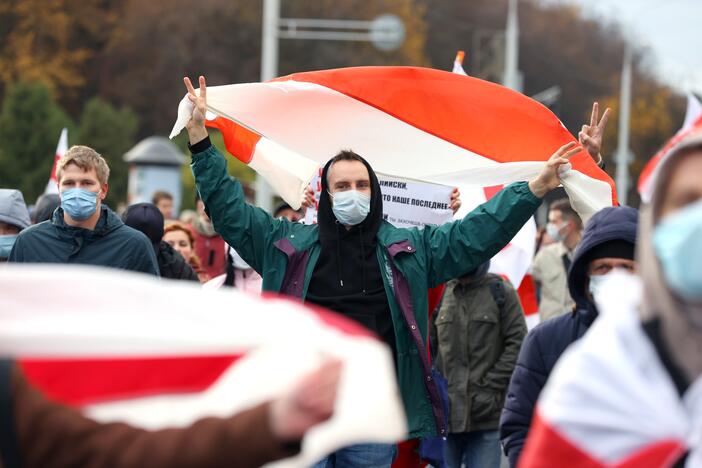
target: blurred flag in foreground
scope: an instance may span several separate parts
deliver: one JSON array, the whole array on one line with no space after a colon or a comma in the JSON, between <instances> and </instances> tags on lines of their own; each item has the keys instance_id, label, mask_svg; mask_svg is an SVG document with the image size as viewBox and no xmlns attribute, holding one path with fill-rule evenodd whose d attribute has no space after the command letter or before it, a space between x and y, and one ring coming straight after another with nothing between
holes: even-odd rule
<instances>
[{"instance_id":1,"label":"blurred flag in foreground","mask_svg":"<svg viewBox=\"0 0 702 468\"><path fill-rule=\"evenodd\" d=\"M58 181L56 172L58 160L66 153L68 149L67 132L67 128L63 128L60 135L55 154L52 168L49 180L45 189L45 194L55 193L59 193L58 186Z\"/></svg>"},{"instance_id":2,"label":"blurred flag in foreground","mask_svg":"<svg viewBox=\"0 0 702 468\"><path fill-rule=\"evenodd\" d=\"M275 397L329 357L337 357L344 363L333 418L306 434L300 455L282 462L280 466L308 466L339 447L361 442L395 442L406 437L406 420L397 387L393 361L388 348L358 325L330 312L315 311L285 298L249 296L232 288L210 292L183 282L169 281L116 270L90 267L34 266L23 265L0 268L0 356L15 358L29 380L50 398L79 408L86 415L101 422L120 421L151 430L186 426L205 416L226 417Z\"/></svg>"},{"instance_id":3,"label":"blurred flag in foreground","mask_svg":"<svg viewBox=\"0 0 702 468\"><path fill-rule=\"evenodd\" d=\"M582 339L570 346L559 360L539 398L526 443L519 461L519 468L563 467L574 468L668 468L679 467L698 468L702 466L702 378L698 377L681 396L644 328L638 310L643 293L641 281L632 275L614 275L603 286L598 299L599 316Z\"/></svg>"},{"instance_id":4,"label":"blurred flag in foreground","mask_svg":"<svg viewBox=\"0 0 702 468\"><path fill-rule=\"evenodd\" d=\"M647 163L640 175L638 183L638 190L642 199L646 204L650 201L657 169L662 159L664 159L673 147L688 135L697 132L702 131L702 104L698 98L692 94L688 94L688 99L686 115L683 125L679 131L669 140L665 144Z\"/></svg>"},{"instance_id":5,"label":"blurred flag in foreground","mask_svg":"<svg viewBox=\"0 0 702 468\"><path fill-rule=\"evenodd\" d=\"M229 152L261 174L292 207L299 207L303 192L320 166L341 149L351 148L366 158L378 174L460 187L471 185L480 187L500 185L531 179L539 173L547 159L561 146L576 139L546 107L519 93L493 83L444 71L412 67L358 67L293 74L263 83L251 83L208 87L207 108L218 116L207 125L221 129ZM584 149L571 159L572 169L563 174L562 182L575 208L584 220L600 209L616 202L614 183L593 161ZM171 138L179 133L190 118L193 106L187 98L180 103Z\"/></svg>"}]
</instances>

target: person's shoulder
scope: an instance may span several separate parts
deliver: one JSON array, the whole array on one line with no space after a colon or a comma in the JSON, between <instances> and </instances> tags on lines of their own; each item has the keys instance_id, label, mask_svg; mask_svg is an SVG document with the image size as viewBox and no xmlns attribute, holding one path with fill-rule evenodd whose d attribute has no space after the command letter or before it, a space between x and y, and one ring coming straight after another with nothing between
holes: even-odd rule
<instances>
[{"instance_id":1,"label":"person's shoulder","mask_svg":"<svg viewBox=\"0 0 702 468\"><path fill-rule=\"evenodd\" d=\"M152 249L151 242L145 234L138 230L124 224L117 227L107 235L112 236L118 237L128 242L133 245L140 246L144 245Z\"/></svg>"},{"instance_id":2,"label":"person's shoulder","mask_svg":"<svg viewBox=\"0 0 702 468\"><path fill-rule=\"evenodd\" d=\"M546 246L540 249L539 253L543 252L543 255L554 256L559 256L564 252L564 248L561 242L556 242Z\"/></svg>"},{"instance_id":3,"label":"person's shoulder","mask_svg":"<svg viewBox=\"0 0 702 468\"><path fill-rule=\"evenodd\" d=\"M23 240L35 238L39 236L44 236L48 234L53 234L55 231L50 219L43 222L30 226L22 230L18 235L18 240L21 239Z\"/></svg>"},{"instance_id":4,"label":"person's shoulder","mask_svg":"<svg viewBox=\"0 0 702 468\"><path fill-rule=\"evenodd\" d=\"M538 325L531 331L537 335L544 336L558 335L563 329L572 327L575 321L574 314L570 312L563 314L547 319Z\"/></svg>"},{"instance_id":5,"label":"person's shoulder","mask_svg":"<svg viewBox=\"0 0 702 468\"><path fill-rule=\"evenodd\" d=\"M529 341L536 344L543 353L558 356L573 342L573 328L576 324L575 318L572 312L548 319L532 329L528 335Z\"/></svg>"},{"instance_id":6,"label":"person's shoulder","mask_svg":"<svg viewBox=\"0 0 702 468\"><path fill-rule=\"evenodd\" d=\"M515 289L511 282L502 276L494 273L489 272L485 276L485 280L487 284L491 284L502 285L499 287L503 287L506 293L510 293L512 292L516 293Z\"/></svg>"}]
</instances>

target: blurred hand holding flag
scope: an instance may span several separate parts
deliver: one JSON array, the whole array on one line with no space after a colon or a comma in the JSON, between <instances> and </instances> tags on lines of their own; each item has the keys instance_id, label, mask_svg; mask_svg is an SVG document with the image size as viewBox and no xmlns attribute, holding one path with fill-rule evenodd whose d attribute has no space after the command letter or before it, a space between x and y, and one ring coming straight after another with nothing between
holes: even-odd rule
<instances>
[{"instance_id":1,"label":"blurred hand holding flag","mask_svg":"<svg viewBox=\"0 0 702 468\"><path fill-rule=\"evenodd\" d=\"M15 359L28 380L50 398L81 410L87 416L101 422L119 421L150 430L185 427L205 417L226 417L278 397L300 378L329 358L340 359L343 367L332 418L306 433L299 456L280 462L280 466L308 466L339 447L362 442L392 443L406 437L406 419L397 387L393 361L389 348L358 325L328 311L315 311L288 299L248 295L235 290L207 291L196 285L172 282L107 268L46 265L11 265L0 270L0 295L4 301L0 313L0 356ZM80 285L81 293L76 295L75 285Z\"/></svg>"}]
</instances>

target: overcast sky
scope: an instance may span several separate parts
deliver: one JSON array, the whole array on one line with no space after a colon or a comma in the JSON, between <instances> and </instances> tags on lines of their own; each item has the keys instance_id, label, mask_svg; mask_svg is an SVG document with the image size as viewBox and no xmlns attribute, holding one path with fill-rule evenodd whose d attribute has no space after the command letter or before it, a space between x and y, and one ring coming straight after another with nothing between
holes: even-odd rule
<instances>
[{"instance_id":1,"label":"overcast sky","mask_svg":"<svg viewBox=\"0 0 702 468\"><path fill-rule=\"evenodd\" d=\"M702 95L702 0L541 0L545 3L572 3L580 5L586 14L614 20L621 24L626 37L631 38L634 43L649 47L652 58L651 65L656 73L664 80L684 92L691 91Z\"/></svg>"}]
</instances>

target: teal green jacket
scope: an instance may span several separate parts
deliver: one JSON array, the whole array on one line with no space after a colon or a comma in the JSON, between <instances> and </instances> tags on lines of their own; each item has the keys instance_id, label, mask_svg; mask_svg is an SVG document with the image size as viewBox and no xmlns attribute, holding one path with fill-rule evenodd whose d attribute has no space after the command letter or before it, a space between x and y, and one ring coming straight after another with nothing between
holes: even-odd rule
<instances>
[{"instance_id":1,"label":"teal green jacket","mask_svg":"<svg viewBox=\"0 0 702 468\"><path fill-rule=\"evenodd\" d=\"M398 382L407 415L411 438L435 436L445 421L437 390L431 378L428 357L425 351L428 323L428 289L465 274L495 255L509 242L540 205L541 200L532 194L526 183L517 183L509 186L461 220L439 226L405 229L384 222L378 231L377 256L380 265L395 332ZM214 146L192 155L192 167L198 190L216 230L263 279L263 290L282 293L305 299L309 285L320 251L317 226L290 222L285 219L275 219L264 210L247 204L240 183L230 178L226 170L226 161Z\"/></svg>"}]
</instances>

